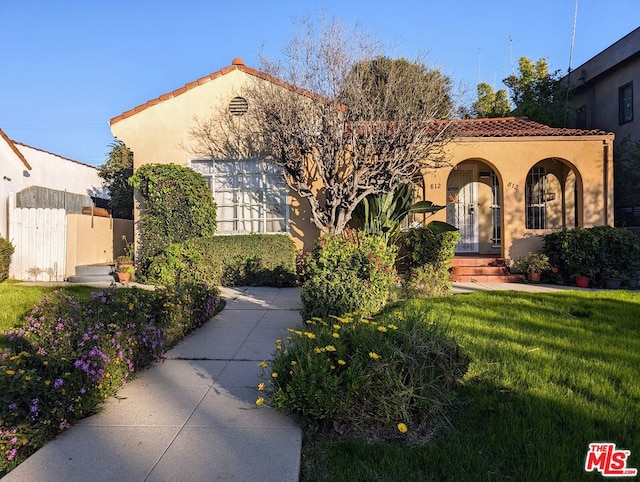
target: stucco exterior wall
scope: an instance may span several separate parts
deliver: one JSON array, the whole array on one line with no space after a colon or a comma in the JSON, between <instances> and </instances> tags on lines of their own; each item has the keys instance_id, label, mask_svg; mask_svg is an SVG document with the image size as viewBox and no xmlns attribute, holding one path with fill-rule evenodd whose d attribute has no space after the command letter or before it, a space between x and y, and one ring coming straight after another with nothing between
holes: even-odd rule
<instances>
[{"instance_id":1,"label":"stucco exterior wall","mask_svg":"<svg viewBox=\"0 0 640 482\"><path fill-rule=\"evenodd\" d=\"M446 157L451 167L424 173L424 195L426 199L440 205L447 205L447 183L452 169L467 167L473 168L477 192L476 215L478 219L479 251L513 259L541 247L541 235L562 227L593 226L613 223L613 135L591 135L581 131L573 135L569 133L552 135L542 134L482 137L460 137L448 144ZM227 107L230 100L240 93L244 83L255 78L241 70L234 70L210 80L206 77L202 84L172 92L112 119L112 133L133 151L135 169L146 163L174 163L187 166L195 157L190 148L190 131L195 125L195 118L204 119ZM558 196L547 203L547 229L526 229L525 187L528 173L538 162L548 174L549 188ZM310 250L319 230L310 222L308 202L289 194L290 233L299 248ZM492 193L490 180L479 178L479 171L488 169L494 171L499 179L501 207L500 213L501 243L492 241L491 208ZM442 211L430 219L446 220L446 212ZM574 184L577 194L574 198ZM251 99L247 98L250 109Z\"/></svg>"},{"instance_id":2,"label":"stucco exterior wall","mask_svg":"<svg viewBox=\"0 0 640 482\"><path fill-rule=\"evenodd\" d=\"M236 70L201 85L196 89L188 90L174 97L168 98L133 115L113 123L111 127L114 136L125 143L134 154L134 169L148 163L173 163L187 167L190 161L198 157L193 153L190 131L195 125L195 118L205 119L226 108L230 100L239 94L247 81L257 81L240 70ZM288 198L290 221L290 234L299 249L310 250L318 233L317 228L311 223L308 211L308 203L299 199L292 191ZM133 217L137 219L139 215L137 204Z\"/></svg>"},{"instance_id":3,"label":"stucco exterior wall","mask_svg":"<svg viewBox=\"0 0 640 482\"><path fill-rule=\"evenodd\" d=\"M547 207L548 229L527 229L525 219L525 185L529 170L540 162L553 177L573 182L570 173L574 171L577 185L578 213L578 225L588 227L613 223L613 200L612 135L599 135L576 137L549 137L471 138L452 141L447 148L451 168L442 168L424 173L425 197L439 206L451 202L447 197L447 183L452 169L468 167L473 168L478 186L477 211L479 219L480 254L494 254L513 259L542 247L541 236L555 229L575 227L576 221L572 215L563 216L563 212L571 212L575 206L573 196L561 196L560 181L551 181L550 186L558 195ZM500 184L502 240L500 248L493 247L490 238L490 194L487 183L478 179L478 171L491 168L498 177ZM446 221L446 211L442 210L429 219ZM565 210L560 204L565 198Z\"/></svg>"},{"instance_id":4,"label":"stucco exterior wall","mask_svg":"<svg viewBox=\"0 0 640 482\"><path fill-rule=\"evenodd\" d=\"M68 214L67 219L67 246L65 279L74 274L76 266L112 262L116 256L124 254L122 236L126 235L128 240L133 240L133 221L129 220L109 218L78 214Z\"/></svg>"}]
</instances>

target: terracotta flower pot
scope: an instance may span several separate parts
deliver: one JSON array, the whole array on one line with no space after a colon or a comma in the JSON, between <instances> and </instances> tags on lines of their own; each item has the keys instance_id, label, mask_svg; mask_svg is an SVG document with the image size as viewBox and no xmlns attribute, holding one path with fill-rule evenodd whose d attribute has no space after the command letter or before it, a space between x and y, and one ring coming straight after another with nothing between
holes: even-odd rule
<instances>
[{"instance_id":1,"label":"terracotta flower pot","mask_svg":"<svg viewBox=\"0 0 640 482\"><path fill-rule=\"evenodd\" d=\"M129 282L131 275L131 273L127 271L123 271L125 272L117 272L118 280L119 278L120 283L125 284L126 284Z\"/></svg>"},{"instance_id":2,"label":"terracotta flower pot","mask_svg":"<svg viewBox=\"0 0 640 482\"><path fill-rule=\"evenodd\" d=\"M589 284L589 278L585 276L577 276L575 279L575 283L576 287L587 288L588 288Z\"/></svg>"},{"instance_id":3,"label":"terracotta flower pot","mask_svg":"<svg viewBox=\"0 0 640 482\"><path fill-rule=\"evenodd\" d=\"M539 283L541 279L541 274L539 273L528 273L527 277L530 282L533 283Z\"/></svg>"}]
</instances>

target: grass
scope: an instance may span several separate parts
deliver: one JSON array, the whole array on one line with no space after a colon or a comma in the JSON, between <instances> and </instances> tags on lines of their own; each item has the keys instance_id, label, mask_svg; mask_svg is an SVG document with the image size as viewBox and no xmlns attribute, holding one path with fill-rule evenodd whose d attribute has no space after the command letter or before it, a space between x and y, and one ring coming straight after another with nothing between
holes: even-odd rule
<instances>
[{"instance_id":1,"label":"grass","mask_svg":"<svg viewBox=\"0 0 640 482\"><path fill-rule=\"evenodd\" d=\"M88 296L91 291L95 291L95 288L84 286L72 286L63 288L50 286L26 286L10 281L6 281L0 284L0 305L2 308L0 311L0 348L7 347L7 341L4 335L6 331L12 328L22 326L24 318L32 309L36 303L54 290L58 289L75 296Z\"/></svg>"},{"instance_id":2,"label":"grass","mask_svg":"<svg viewBox=\"0 0 640 482\"><path fill-rule=\"evenodd\" d=\"M552 293L493 292L400 303L389 309L408 310L415 303L430 306L432 318L446 325L473 360L462 384L456 404L449 413L449 422L425 447L374 445L347 439L307 438L303 450L302 481L393 481L400 480L549 481L602 480L599 473L585 473L584 464L589 442L612 441L620 448L632 451L626 466L640 468L640 294L622 291L584 292L568 291Z\"/></svg>"}]
</instances>

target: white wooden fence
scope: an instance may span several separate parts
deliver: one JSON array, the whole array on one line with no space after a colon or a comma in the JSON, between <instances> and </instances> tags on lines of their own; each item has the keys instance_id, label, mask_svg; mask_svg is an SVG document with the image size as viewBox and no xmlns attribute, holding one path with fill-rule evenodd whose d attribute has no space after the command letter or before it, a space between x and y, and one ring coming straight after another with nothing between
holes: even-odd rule
<instances>
[{"instance_id":1,"label":"white wooden fence","mask_svg":"<svg viewBox=\"0 0 640 482\"><path fill-rule=\"evenodd\" d=\"M41 208L15 208L15 196L12 192L9 196L9 239L15 247L10 270L10 276L16 279L35 281L63 281L65 276L66 260L66 240L67 232L66 213L65 209Z\"/></svg>"}]
</instances>

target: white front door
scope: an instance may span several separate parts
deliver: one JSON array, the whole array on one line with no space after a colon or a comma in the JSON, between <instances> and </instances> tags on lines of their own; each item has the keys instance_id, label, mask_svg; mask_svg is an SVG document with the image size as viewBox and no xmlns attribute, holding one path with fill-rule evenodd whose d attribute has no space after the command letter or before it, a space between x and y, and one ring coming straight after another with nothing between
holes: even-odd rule
<instances>
[{"instance_id":1,"label":"white front door","mask_svg":"<svg viewBox=\"0 0 640 482\"><path fill-rule=\"evenodd\" d=\"M474 171L470 169L455 169L450 174L447 187L447 222L459 228L460 240L455 249L455 253L475 253L479 251L478 223L478 217L476 201L477 195L477 185L474 181Z\"/></svg>"}]
</instances>

